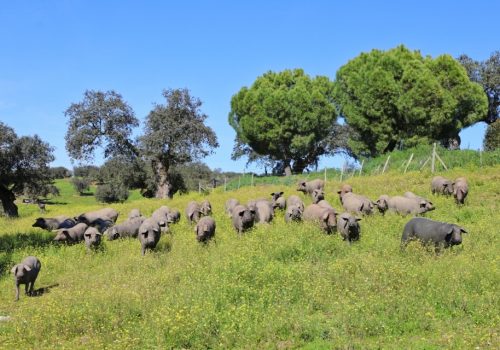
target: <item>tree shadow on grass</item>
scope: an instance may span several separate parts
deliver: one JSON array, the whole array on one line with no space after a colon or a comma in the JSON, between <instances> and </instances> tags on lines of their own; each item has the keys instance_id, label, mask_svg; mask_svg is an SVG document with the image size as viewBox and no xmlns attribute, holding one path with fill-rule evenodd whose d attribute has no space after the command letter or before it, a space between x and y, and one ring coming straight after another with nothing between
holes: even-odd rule
<instances>
[{"instance_id":1,"label":"tree shadow on grass","mask_svg":"<svg viewBox=\"0 0 500 350\"><path fill-rule=\"evenodd\" d=\"M35 248L44 247L53 244L54 233L50 232L44 231L42 232L36 232L27 234L23 233L0 235L0 275L6 273L9 267L18 262L12 262L12 255L15 250L26 248Z\"/></svg>"}]
</instances>

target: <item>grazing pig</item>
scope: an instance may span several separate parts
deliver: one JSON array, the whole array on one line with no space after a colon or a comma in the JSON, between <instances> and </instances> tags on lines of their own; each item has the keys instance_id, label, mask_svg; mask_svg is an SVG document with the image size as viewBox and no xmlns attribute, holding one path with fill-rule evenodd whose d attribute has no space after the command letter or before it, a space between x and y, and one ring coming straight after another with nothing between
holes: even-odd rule
<instances>
[{"instance_id":1,"label":"grazing pig","mask_svg":"<svg viewBox=\"0 0 500 350\"><path fill-rule=\"evenodd\" d=\"M303 219L306 221L312 221L319 222L321 229L325 231L328 235L329 234L336 232L337 228L337 223L336 216L337 214L334 209L324 208L316 204L312 204L308 206L304 209Z\"/></svg>"},{"instance_id":2,"label":"grazing pig","mask_svg":"<svg viewBox=\"0 0 500 350\"><path fill-rule=\"evenodd\" d=\"M259 200L255 202L255 222L258 223L270 223L272 220L274 216L274 212L272 204L269 201L265 200ZM249 208L251 208L250 205Z\"/></svg>"},{"instance_id":3,"label":"grazing pig","mask_svg":"<svg viewBox=\"0 0 500 350\"><path fill-rule=\"evenodd\" d=\"M468 184L466 178L462 177L458 177L453 184L453 193L455 200L457 204L464 204L465 198L467 197L468 191Z\"/></svg>"},{"instance_id":4,"label":"grazing pig","mask_svg":"<svg viewBox=\"0 0 500 350\"><path fill-rule=\"evenodd\" d=\"M161 206L161 207L157 209L152 213L151 218L155 220L161 228L161 232L167 232L169 231L168 222L168 218L169 208L165 206Z\"/></svg>"},{"instance_id":5,"label":"grazing pig","mask_svg":"<svg viewBox=\"0 0 500 350\"><path fill-rule=\"evenodd\" d=\"M226 213L231 216L232 214L233 209L238 205L240 204L238 200L233 198L226 200L225 207Z\"/></svg>"},{"instance_id":6,"label":"grazing pig","mask_svg":"<svg viewBox=\"0 0 500 350\"><path fill-rule=\"evenodd\" d=\"M342 205L343 204L342 200L342 196L346 193L352 193L353 191L352 186L348 184L343 184L340 189L340 190L336 192L339 194L339 198Z\"/></svg>"},{"instance_id":7,"label":"grazing pig","mask_svg":"<svg viewBox=\"0 0 500 350\"><path fill-rule=\"evenodd\" d=\"M316 204L324 208L329 208L333 209L333 208L329 202L323 199L324 200L321 200L317 203Z\"/></svg>"},{"instance_id":8,"label":"grazing pig","mask_svg":"<svg viewBox=\"0 0 500 350\"><path fill-rule=\"evenodd\" d=\"M139 229L142 223L146 219L141 216L139 217L135 217L128 220L120 224L114 226L110 228L106 231L109 240L114 240L119 238L123 238L130 237L136 238L138 234Z\"/></svg>"},{"instance_id":9,"label":"grazing pig","mask_svg":"<svg viewBox=\"0 0 500 350\"><path fill-rule=\"evenodd\" d=\"M283 210L286 208L286 201L284 197L283 196L284 192L280 191L282 192L275 192L271 193L272 199L272 205L274 209L278 209Z\"/></svg>"},{"instance_id":10,"label":"grazing pig","mask_svg":"<svg viewBox=\"0 0 500 350\"><path fill-rule=\"evenodd\" d=\"M286 223L293 221L300 221L302 220L303 208L294 204L295 205L287 206L284 217Z\"/></svg>"},{"instance_id":11,"label":"grazing pig","mask_svg":"<svg viewBox=\"0 0 500 350\"><path fill-rule=\"evenodd\" d=\"M253 227L255 215L255 210L243 205L238 205L233 209L232 216L232 222L234 227L238 232L240 234L249 229Z\"/></svg>"},{"instance_id":12,"label":"grazing pig","mask_svg":"<svg viewBox=\"0 0 500 350\"><path fill-rule=\"evenodd\" d=\"M341 199L342 205L346 212L351 212L357 214L363 214L368 215L372 214L374 206L371 200L364 196L352 193L353 192L347 192L342 194L341 195Z\"/></svg>"},{"instance_id":13,"label":"grazing pig","mask_svg":"<svg viewBox=\"0 0 500 350\"><path fill-rule=\"evenodd\" d=\"M195 228L196 238L198 242L202 243L206 243L215 236L216 223L215 222L210 216L205 216L201 218L200 219Z\"/></svg>"},{"instance_id":14,"label":"grazing pig","mask_svg":"<svg viewBox=\"0 0 500 350\"><path fill-rule=\"evenodd\" d=\"M88 227L88 225L84 223L79 223L74 226L74 227L67 229L62 229L58 230L54 240L55 241L70 243L76 243L82 241L84 238L84 234L86 230Z\"/></svg>"},{"instance_id":15,"label":"grazing pig","mask_svg":"<svg viewBox=\"0 0 500 350\"><path fill-rule=\"evenodd\" d=\"M95 222L111 221L115 223L118 216L119 215L117 211L111 208L104 208L99 210L89 212L82 214L75 218L78 223L84 223L90 226L95 226Z\"/></svg>"},{"instance_id":16,"label":"grazing pig","mask_svg":"<svg viewBox=\"0 0 500 350\"><path fill-rule=\"evenodd\" d=\"M16 290L15 301L19 301L19 286L24 283L25 286L25 294L30 295L33 293L34 285L38 275L41 268L41 263L39 259L33 256L28 256L20 263L15 265L11 270L11 271L14 276Z\"/></svg>"},{"instance_id":17,"label":"grazing pig","mask_svg":"<svg viewBox=\"0 0 500 350\"><path fill-rule=\"evenodd\" d=\"M346 240L350 243L353 241L359 240L360 236L360 227L358 222L362 219L355 217L349 213L345 212L340 215L337 220L337 226L338 230L344 241Z\"/></svg>"},{"instance_id":18,"label":"grazing pig","mask_svg":"<svg viewBox=\"0 0 500 350\"><path fill-rule=\"evenodd\" d=\"M303 180L299 181L297 187L297 191L303 192L305 194L312 195L313 191L316 189L323 190L324 188L324 181L319 179L315 179L317 180L307 181Z\"/></svg>"},{"instance_id":19,"label":"grazing pig","mask_svg":"<svg viewBox=\"0 0 500 350\"><path fill-rule=\"evenodd\" d=\"M428 210L426 211L434 210L435 208L432 202L423 197L416 195L412 192L410 192L408 191L403 194L404 197L413 199L417 200L420 203L425 202L425 208Z\"/></svg>"},{"instance_id":20,"label":"grazing pig","mask_svg":"<svg viewBox=\"0 0 500 350\"><path fill-rule=\"evenodd\" d=\"M312 203L315 204L319 204L317 203L323 200L324 200L324 192L323 190L315 189L312 193Z\"/></svg>"},{"instance_id":21,"label":"grazing pig","mask_svg":"<svg viewBox=\"0 0 500 350\"><path fill-rule=\"evenodd\" d=\"M197 202L193 201L192 201L190 202L189 202L187 207L186 210L186 217L188 221L189 224L197 223L202 215L200 206Z\"/></svg>"},{"instance_id":22,"label":"grazing pig","mask_svg":"<svg viewBox=\"0 0 500 350\"><path fill-rule=\"evenodd\" d=\"M468 233L465 229L457 225L432 220L425 218L413 218L405 225L401 240L401 248L404 249L410 240L418 239L424 244L433 243L437 249L441 246L448 247L461 244L462 240L462 233Z\"/></svg>"},{"instance_id":23,"label":"grazing pig","mask_svg":"<svg viewBox=\"0 0 500 350\"><path fill-rule=\"evenodd\" d=\"M381 212L385 212L385 210L393 211L401 215L405 216L410 214L413 215L419 215L431 210L435 209L434 207L424 200L421 200L413 198L408 198L400 196L389 197L383 194L377 201L377 206Z\"/></svg>"},{"instance_id":24,"label":"grazing pig","mask_svg":"<svg viewBox=\"0 0 500 350\"><path fill-rule=\"evenodd\" d=\"M376 205L379 211L383 216L388 209L388 204L390 197L387 195L380 195L376 202Z\"/></svg>"},{"instance_id":25,"label":"grazing pig","mask_svg":"<svg viewBox=\"0 0 500 350\"><path fill-rule=\"evenodd\" d=\"M102 233L98 231L95 227L88 227L85 232L84 235L85 244L87 248L88 251L93 248L97 248L101 243L101 237Z\"/></svg>"},{"instance_id":26,"label":"grazing pig","mask_svg":"<svg viewBox=\"0 0 500 350\"><path fill-rule=\"evenodd\" d=\"M210 203L208 200L204 200L201 204L200 207L200 211L203 216L208 216L212 214L212 208Z\"/></svg>"},{"instance_id":27,"label":"grazing pig","mask_svg":"<svg viewBox=\"0 0 500 350\"><path fill-rule=\"evenodd\" d=\"M433 194L437 194L452 195L453 193L453 185L451 181L441 176L436 176L432 179L431 184L431 190Z\"/></svg>"},{"instance_id":28,"label":"grazing pig","mask_svg":"<svg viewBox=\"0 0 500 350\"><path fill-rule=\"evenodd\" d=\"M167 222L170 223L178 223L180 220L180 213L178 209L173 208L171 209L170 209L167 215Z\"/></svg>"},{"instance_id":29,"label":"grazing pig","mask_svg":"<svg viewBox=\"0 0 500 350\"><path fill-rule=\"evenodd\" d=\"M132 209L129 213L128 215L128 219L137 218L137 217L141 217L142 215L139 209Z\"/></svg>"},{"instance_id":30,"label":"grazing pig","mask_svg":"<svg viewBox=\"0 0 500 350\"><path fill-rule=\"evenodd\" d=\"M138 238L141 244L141 252L144 257L147 248L151 250L155 248L160 238L161 233L159 224L155 219L151 218L146 218L140 226L138 234Z\"/></svg>"},{"instance_id":31,"label":"grazing pig","mask_svg":"<svg viewBox=\"0 0 500 350\"><path fill-rule=\"evenodd\" d=\"M301 198L295 195L290 195L292 196L289 196L286 202L286 205L287 207L294 206L298 207L301 211L302 212L303 212L305 207L303 202Z\"/></svg>"},{"instance_id":32,"label":"grazing pig","mask_svg":"<svg viewBox=\"0 0 500 350\"><path fill-rule=\"evenodd\" d=\"M36 219L36 222L31 227L38 227L50 231L59 229L70 228L76 225L76 221L66 216L57 216L53 218L44 218L40 217Z\"/></svg>"}]
</instances>

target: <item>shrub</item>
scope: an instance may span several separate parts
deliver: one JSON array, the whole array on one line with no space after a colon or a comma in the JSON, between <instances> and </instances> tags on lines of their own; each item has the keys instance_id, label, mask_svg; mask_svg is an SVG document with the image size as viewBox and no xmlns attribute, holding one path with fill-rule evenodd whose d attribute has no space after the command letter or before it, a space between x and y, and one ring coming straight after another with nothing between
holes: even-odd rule
<instances>
[{"instance_id":1,"label":"shrub","mask_svg":"<svg viewBox=\"0 0 500 350\"><path fill-rule=\"evenodd\" d=\"M90 183L90 179L86 178L73 177L71 180L71 182L76 191L81 195L84 194L82 193L89 190Z\"/></svg>"},{"instance_id":2,"label":"shrub","mask_svg":"<svg viewBox=\"0 0 500 350\"><path fill-rule=\"evenodd\" d=\"M107 203L121 202L125 201L129 197L129 193L128 188L124 185L120 183L106 183L99 186L98 184L95 195L97 201Z\"/></svg>"}]
</instances>

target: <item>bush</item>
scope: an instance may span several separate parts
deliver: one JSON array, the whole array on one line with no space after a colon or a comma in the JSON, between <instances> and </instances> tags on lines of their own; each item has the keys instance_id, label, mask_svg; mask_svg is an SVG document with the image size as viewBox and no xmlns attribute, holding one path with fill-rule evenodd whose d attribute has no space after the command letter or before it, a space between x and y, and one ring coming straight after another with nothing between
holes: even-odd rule
<instances>
[{"instance_id":1,"label":"bush","mask_svg":"<svg viewBox=\"0 0 500 350\"><path fill-rule=\"evenodd\" d=\"M99 167L91 165L87 165L85 166L76 167L73 169L73 173L75 177L89 178L92 182L98 180L99 174Z\"/></svg>"},{"instance_id":2,"label":"bush","mask_svg":"<svg viewBox=\"0 0 500 350\"><path fill-rule=\"evenodd\" d=\"M121 202L125 201L129 197L129 193L128 188L124 185L120 183L106 183L99 186L98 184L95 195L97 201L107 203Z\"/></svg>"},{"instance_id":3,"label":"bush","mask_svg":"<svg viewBox=\"0 0 500 350\"><path fill-rule=\"evenodd\" d=\"M61 167L51 167L49 170L52 178L55 179L63 179L71 176L71 171L64 167L60 166Z\"/></svg>"},{"instance_id":4,"label":"bush","mask_svg":"<svg viewBox=\"0 0 500 350\"><path fill-rule=\"evenodd\" d=\"M493 151L499 148L500 148L500 120L497 119L496 121L491 124L487 127L483 143L483 147L485 151Z\"/></svg>"},{"instance_id":5,"label":"bush","mask_svg":"<svg viewBox=\"0 0 500 350\"><path fill-rule=\"evenodd\" d=\"M81 195L84 194L82 193L89 190L90 183L90 179L86 178L73 177L71 180L71 182L75 190Z\"/></svg>"}]
</instances>

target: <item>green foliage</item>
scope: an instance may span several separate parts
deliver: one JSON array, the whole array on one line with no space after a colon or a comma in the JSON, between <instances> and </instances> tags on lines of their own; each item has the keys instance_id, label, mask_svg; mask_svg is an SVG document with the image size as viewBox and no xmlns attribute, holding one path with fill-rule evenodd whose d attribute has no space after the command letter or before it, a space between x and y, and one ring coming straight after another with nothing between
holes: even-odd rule
<instances>
[{"instance_id":1,"label":"green foliage","mask_svg":"<svg viewBox=\"0 0 500 350\"><path fill-rule=\"evenodd\" d=\"M488 98L488 112L486 116L483 120L489 124L494 122L500 117L500 51L494 51L487 60L480 62L472 59L466 55L462 55L457 59L465 68L471 81L475 82L481 85Z\"/></svg>"},{"instance_id":2,"label":"green foliage","mask_svg":"<svg viewBox=\"0 0 500 350\"><path fill-rule=\"evenodd\" d=\"M140 137L141 152L150 162L154 174L156 187L155 196L161 198L172 197L176 190L172 185L174 180L169 172L170 167L200 159L210 154L214 148L218 147L217 137L213 130L204 124L207 117L200 109L202 103L198 98L192 97L187 89L170 89L163 91L163 96L166 100L165 105L157 104L146 118L144 135Z\"/></svg>"},{"instance_id":3,"label":"green foliage","mask_svg":"<svg viewBox=\"0 0 500 350\"><path fill-rule=\"evenodd\" d=\"M101 184L97 186L95 194L96 200L100 202L107 203L124 202L129 196L129 192L127 187L122 183L118 181L112 181L112 182Z\"/></svg>"},{"instance_id":4,"label":"green foliage","mask_svg":"<svg viewBox=\"0 0 500 350\"><path fill-rule=\"evenodd\" d=\"M500 149L500 120L496 120L496 121L492 123L487 127L483 143L484 150L489 151L497 150Z\"/></svg>"},{"instance_id":5,"label":"green foliage","mask_svg":"<svg viewBox=\"0 0 500 350\"><path fill-rule=\"evenodd\" d=\"M327 77L319 76L312 79L300 69L288 70L277 73L270 71L257 78L250 88L244 87L231 98L231 110L229 114L229 122L236 132L236 145L232 155L234 159L244 156L249 156L249 161L264 160L273 166L277 162L281 162L281 168L287 168L293 166L294 172L301 173L305 167L316 164L321 155L332 154L346 146L339 140L346 139L339 136L346 134L345 128L336 123L336 111L332 99L333 84Z\"/></svg>"},{"instance_id":6,"label":"green foliage","mask_svg":"<svg viewBox=\"0 0 500 350\"><path fill-rule=\"evenodd\" d=\"M65 136L66 144L66 150L71 158L81 161L90 161L93 159L95 150L100 147L104 147L104 154L105 158L113 156L134 154L136 152L134 147L130 140L130 136L133 128L139 125L138 121L135 117L132 108L123 100L121 95L112 90L106 92L87 90L84 94L84 98L82 102L78 103L73 103L65 110L65 115L68 119L68 129Z\"/></svg>"},{"instance_id":7,"label":"green foliage","mask_svg":"<svg viewBox=\"0 0 500 350\"><path fill-rule=\"evenodd\" d=\"M52 167L48 170L50 171L51 178L56 179L61 179L70 177L72 175L70 170L64 167L60 166L58 167Z\"/></svg>"},{"instance_id":8,"label":"green foliage","mask_svg":"<svg viewBox=\"0 0 500 350\"><path fill-rule=\"evenodd\" d=\"M99 179L99 174L100 168L96 166L92 165L82 165L84 166L80 166L74 167L73 171L73 175L76 177L82 177L90 179L92 181L98 181Z\"/></svg>"},{"instance_id":9,"label":"green foliage","mask_svg":"<svg viewBox=\"0 0 500 350\"><path fill-rule=\"evenodd\" d=\"M12 217L18 217L18 208L14 202L17 195L27 192L31 194L38 195L47 191L52 182L49 165L54 159L52 147L37 136L26 136L18 137L14 130L0 121L0 211L6 215Z\"/></svg>"},{"instance_id":10,"label":"green foliage","mask_svg":"<svg viewBox=\"0 0 500 350\"><path fill-rule=\"evenodd\" d=\"M147 165L143 160L139 158L113 157L106 161L99 169L99 181L103 183L111 182L120 183L129 188L143 188L147 174L145 169Z\"/></svg>"},{"instance_id":11,"label":"green foliage","mask_svg":"<svg viewBox=\"0 0 500 350\"><path fill-rule=\"evenodd\" d=\"M91 182L89 178L83 177L76 177L76 176L71 178L71 182L76 192L81 196L85 191L89 191L89 187Z\"/></svg>"},{"instance_id":12,"label":"green foliage","mask_svg":"<svg viewBox=\"0 0 500 350\"><path fill-rule=\"evenodd\" d=\"M479 85L470 81L464 68L450 56L442 55L435 58L423 57L419 51L410 51L402 45L387 51L373 50L368 53L363 53L351 60L337 71L334 97L340 108L340 112L355 133L349 143L355 155L373 157L394 149L399 142L404 141L405 146L410 147L420 144L427 144L437 141L448 147L455 148L459 145L458 133L462 129L484 119L487 112L487 100Z\"/></svg>"},{"instance_id":13,"label":"green foliage","mask_svg":"<svg viewBox=\"0 0 500 350\"><path fill-rule=\"evenodd\" d=\"M432 175L427 173L391 174L349 179L355 190L375 200L383 192L393 195L409 190L432 199L437 209L427 215L433 219L456 223L468 229L462 245L436 254L412 243L404 254L398 250L403 225L410 219L391 214L366 217L361 221L361 241L350 246L335 235L324 235L315 226L302 223L286 225L280 212L271 224L257 227L238 238L223 208L226 200L232 196L244 202L252 198L266 197L273 191L284 190L286 196L296 193L294 183L289 187L267 185L231 192L215 191L208 197L214 209L217 242L204 246L197 244L193 231L184 218L171 228L171 233L162 235L158 249L144 257L140 256L140 243L135 239L103 242L103 250L87 254L83 243L71 246L57 245L52 241L53 233L30 227L39 213L33 206L23 206L18 220L0 219L0 316L10 316L10 321L0 322L0 347L8 349L36 348L177 349L297 349L476 349L499 348L498 292L499 269L498 262L498 175L500 168L496 166L476 171L457 169L441 174L451 179L463 175L469 179L470 193L465 206L457 207L451 198L430 195L429 185ZM14 303L13 281L7 271L28 254L38 256L43 264L35 288L40 291L37 297L23 297ZM50 215L74 215L101 207L93 197L75 197L68 180L56 182L61 190L61 201L68 204L50 206ZM166 202L162 200L138 198L134 192L126 202L112 205L121 213L118 222L122 222L130 208L139 208L146 216ZM204 199L194 193L169 200L168 206L183 210L189 201ZM326 186L326 199L336 208L341 208L335 191L341 183L330 180Z\"/></svg>"}]
</instances>

